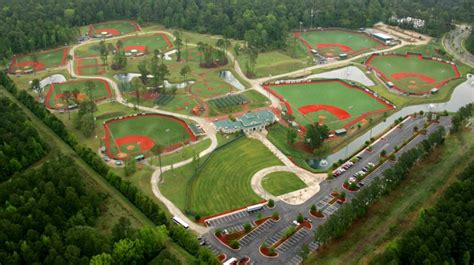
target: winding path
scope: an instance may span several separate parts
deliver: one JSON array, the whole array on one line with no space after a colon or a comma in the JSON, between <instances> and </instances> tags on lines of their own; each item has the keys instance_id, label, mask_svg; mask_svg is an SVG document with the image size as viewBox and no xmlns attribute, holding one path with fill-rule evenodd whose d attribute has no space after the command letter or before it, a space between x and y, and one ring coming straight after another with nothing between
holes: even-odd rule
<instances>
[{"instance_id":1,"label":"winding path","mask_svg":"<svg viewBox=\"0 0 474 265\"><path fill-rule=\"evenodd\" d=\"M254 175L252 179L252 186L255 192L261 197L266 198L280 199L287 203L296 205L303 203L319 191L320 187L319 184L328 176L325 174L315 174L308 171L297 166L277 148L263 135L254 135L253 137L259 140L277 157L283 162L284 166L280 166L267 168L261 170ZM227 55L233 63L235 72L243 79L251 85L250 89L253 89L270 99L272 108L280 108L280 103L279 99L265 91L260 84L267 81L290 75L305 74L312 70L321 68L336 67L342 65L346 65L351 61L359 59L369 54L394 50L406 45L403 41L401 44L387 49L372 52L364 54L342 61L337 61L322 65L316 65L308 67L304 69L269 77L257 79L250 79L246 77L234 56L231 52L226 51ZM299 176L309 187L277 197L272 196L265 191L261 185L261 181L265 175L279 171L288 171L294 173ZM176 169L192 162L192 158L161 168L161 173L159 168L152 166L155 170L152 175L150 182L152 187L153 194L166 205L171 214L179 217L189 224L191 229L200 234L205 234L210 229L197 224L192 221L178 208L167 198L161 193L158 185L161 180L161 174L173 168ZM192 120L202 126L211 142L211 145L205 150L199 153L199 157L206 156L215 150L218 145L215 128L210 121L203 118L171 112L143 106L137 106L141 110L153 113L157 113L176 116L180 118ZM101 79L108 82L114 91L116 101L123 105L132 108L136 106L126 101L123 97L116 82L108 77L80 75L75 72L74 65L74 60L70 60L66 67L72 78L95 79ZM165 31L151 31L137 33L111 38L109 40L119 39L128 36L161 33L166 34L175 40L173 35ZM91 43L100 42L100 40L90 40L74 46L70 49L69 53L74 59L74 53L77 48Z\"/></svg>"}]
</instances>

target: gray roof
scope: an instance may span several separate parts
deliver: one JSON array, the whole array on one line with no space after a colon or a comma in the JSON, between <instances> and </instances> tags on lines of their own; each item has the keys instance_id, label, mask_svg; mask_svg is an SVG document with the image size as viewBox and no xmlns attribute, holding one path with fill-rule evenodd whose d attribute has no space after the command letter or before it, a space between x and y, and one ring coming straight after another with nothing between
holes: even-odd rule
<instances>
[{"instance_id":1,"label":"gray roof","mask_svg":"<svg viewBox=\"0 0 474 265\"><path fill-rule=\"evenodd\" d=\"M251 112L247 113L238 118L234 121L228 119L214 122L214 124L218 130L223 129L241 129L250 128L263 125L270 123L273 123L276 119L275 115L271 111L267 110L261 110L263 111Z\"/></svg>"}]
</instances>

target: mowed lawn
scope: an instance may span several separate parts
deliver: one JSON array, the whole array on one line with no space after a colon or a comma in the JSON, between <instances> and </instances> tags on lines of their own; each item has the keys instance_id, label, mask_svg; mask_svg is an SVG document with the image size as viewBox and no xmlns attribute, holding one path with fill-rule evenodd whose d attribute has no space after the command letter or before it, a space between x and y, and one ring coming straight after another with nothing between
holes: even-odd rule
<instances>
[{"instance_id":1,"label":"mowed lawn","mask_svg":"<svg viewBox=\"0 0 474 265\"><path fill-rule=\"evenodd\" d=\"M119 31L121 36L122 35L123 35L131 33L137 31L136 25L132 22L128 21L116 21L112 22L108 22L92 25L93 28L95 32L94 33L98 32L102 29L115 29Z\"/></svg>"},{"instance_id":2,"label":"mowed lawn","mask_svg":"<svg viewBox=\"0 0 474 265\"><path fill-rule=\"evenodd\" d=\"M297 176L291 172L274 172L264 177L262 184L263 188L268 192L275 196L277 196L298 190L308 186Z\"/></svg>"},{"instance_id":3,"label":"mowed lawn","mask_svg":"<svg viewBox=\"0 0 474 265\"><path fill-rule=\"evenodd\" d=\"M338 129L363 114L368 112L385 109L386 106L359 89L348 87L340 81L316 81L312 83L297 84L279 85L271 86L270 89L273 90L285 99L287 99L292 109L297 122L304 126L311 123L319 121L320 116L324 116L324 123L333 129ZM344 120L340 120L329 112L323 111L312 112L305 115L298 111L300 107L308 105L317 105L319 104L335 106L349 113L350 117Z\"/></svg>"},{"instance_id":4,"label":"mowed lawn","mask_svg":"<svg viewBox=\"0 0 474 265\"><path fill-rule=\"evenodd\" d=\"M145 136L154 141L154 143L164 147L184 142L190 139L188 132L184 126L178 121L168 117L154 114L149 114L145 115L140 115L130 118L106 123L111 133L111 141L124 137L131 136ZM110 143L111 151L115 155L118 151L116 145L112 142ZM128 151L122 147L120 151L124 152ZM135 152L138 150L132 150Z\"/></svg>"},{"instance_id":5,"label":"mowed lawn","mask_svg":"<svg viewBox=\"0 0 474 265\"><path fill-rule=\"evenodd\" d=\"M150 54L156 49L159 50L166 50L173 47L173 46L167 35L163 34L150 34L148 35L128 37L121 39L125 51L131 50L130 46L145 46Z\"/></svg>"},{"instance_id":6,"label":"mowed lawn","mask_svg":"<svg viewBox=\"0 0 474 265\"><path fill-rule=\"evenodd\" d=\"M347 53L353 55L359 54L365 51L383 46L382 44L374 39L363 33L353 32L349 31L335 30L325 30L323 31L314 31L304 32L300 33L300 37L308 43L312 48L316 49L322 53L330 52L337 56L340 53ZM339 44L347 46L351 48L351 51L346 52L336 47L337 46L322 48L318 48L318 45L324 45L326 44Z\"/></svg>"},{"instance_id":7,"label":"mowed lawn","mask_svg":"<svg viewBox=\"0 0 474 265\"><path fill-rule=\"evenodd\" d=\"M72 97L69 104L78 103L86 99L90 99L94 101L100 100L112 97L110 89L108 85L105 81L99 80L88 80L92 83L92 87L89 92L88 84L87 80L80 80L78 81L70 81L63 83L58 84L54 84L50 87L45 100L48 107L53 108L63 107L66 103L64 96L64 93L67 91L71 93Z\"/></svg>"},{"instance_id":8,"label":"mowed lawn","mask_svg":"<svg viewBox=\"0 0 474 265\"><path fill-rule=\"evenodd\" d=\"M430 59L424 59L418 55L378 55L371 57L372 59L367 62L367 65L384 74L387 79L403 90L409 92L416 92L425 91L435 87L442 82L457 77L452 65L442 62L435 61ZM420 74L433 79L434 82L427 82L415 77L397 78L395 74L408 73Z\"/></svg>"},{"instance_id":9,"label":"mowed lawn","mask_svg":"<svg viewBox=\"0 0 474 265\"><path fill-rule=\"evenodd\" d=\"M272 51L268 52L259 53L256 62L255 71L256 77L267 77L270 75L275 75L290 72L301 69L307 66L305 60L293 58L283 53L276 51ZM244 71L248 61L248 55L242 54L237 56L237 60Z\"/></svg>"},{"instance_id":10,"label":"mowed lawn","mask_svg":"<svg viewBox=\"0 0 474 265\"><path fill-rule=\"evenodd\" d=\"M217 151L213 154L208 162L195 178L193 183L191 183L191 177L194 172L192 164L164 173L164 182L159 186L162 193L183 211L189 210L202 216L207 216L242 207L248 205L260 202L262 199L253 192L250 183L252 176L261 169L268 167L282 164L264 145L257 140L246 138L241 138ZM191 193L187 193L187 186L192 184ZM189 209L186 209L186 196L189 201Z\"/></svg>"}]
</instances>

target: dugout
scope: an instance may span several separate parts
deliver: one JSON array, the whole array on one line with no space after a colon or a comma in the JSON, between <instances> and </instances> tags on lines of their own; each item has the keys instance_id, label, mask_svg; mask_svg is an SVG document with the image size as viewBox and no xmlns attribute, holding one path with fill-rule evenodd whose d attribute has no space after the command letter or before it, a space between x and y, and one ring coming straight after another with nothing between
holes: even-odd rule
<instances>
[{"instance_id":1,"label":"dugout","mask_svg":"<svg viewBox=\"0 0 474 265\"><path fill-rule=\"evenodd\" d=\"M343 128L341 129L335 130L335 134L338 136L341 136L347 134L347 130Z\"/></svg>"}]
</instances>

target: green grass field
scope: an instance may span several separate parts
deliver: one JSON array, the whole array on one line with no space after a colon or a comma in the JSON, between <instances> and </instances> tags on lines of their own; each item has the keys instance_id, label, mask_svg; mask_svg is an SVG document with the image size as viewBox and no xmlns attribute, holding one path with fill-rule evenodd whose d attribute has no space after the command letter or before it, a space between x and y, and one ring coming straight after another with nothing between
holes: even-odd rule
<instances>
[{"instance_id":1,"label":"green grass field","mask_svg":"<svg viewBox=\"0 0 474 265\"><path fill-rule=\"evenodd\" d=\"M242 138L224 147L213 154L208 162L196 177L191 189L191 194L186 193L188 185L191 185L191 177L194 171L192 164L165 173L163 183L159 185L161 192L176 205L181 209L185 210L185 201L187 195L190 203L190 210L202 216L206 216L241 207L247 205L257 203L262 200L252 190L250 184L250 179L257 171L270 166L281 165L281 163L266 147L257 140L245 138Z\"/></svg>"},{"instance_id":2,"label":"green grass field","mask_svg":"<svg viewBox=\"0 0 474 265\"><path fill-rule=\"evenodd\" d=\"M17 70L25 70L33 68L33 63L36 62L36 70L42 70L45 68L51 68L55 67L60 66L66 63L66 57L68 48L60 48L58 49L24 55L20 55L16 57L16 64L12 60L12 64L10 68L10 72L12 73Z\"/></svg>"},{"instance_id":3,"label":"green grass field","mask_svg":"<svg viewBox=\"0 0 474 265\"><path fill-rule=\"evenodd\" d=\"M181 149L176 151L169 154L165 154L161 156L161 165L164 166L170 165L182 161L192 158L194 154L198 154L209 147L211 144L211 139L204 139L194 144L188 145ZM155 166L159 166L160 165L158 157L154 157L150 159L150 163Z\"/></svg>"},{"instance_id":4,"label":"green grass field","mask_svg":"<svg viewBox=\"0 0 474 265\"><path fill-rule=\"evenodd\" d=\"M377 72L382 74L385 79L391 82L401 90L406 92L417 93L424 93L435 87L439 86L443 81L456 78L457 74L452 65L442 62L435 61L430 59L424 59L417 55L399 56L401 55L379 55L371 57L367 62L367 66L374 68Z\"/></svg>"},{"instance_id":5,"label":"green grass field","mask_svg":"<svg viewBox=\"0 0 474 265\"><path fill-rule=\"evenodd\" d=\"M295 33L295 36L301 40L308 49L315 49L319 51L319 53L326 57L335 57L342 53L348 54L352 56L356 55L383 47L383 45L379 42L365 34L356 32L339 30L324 30L322 31L312 31Z\"/></svg>"},{"instance_id":6,"label":"green grass field","mask_svg":"<svg viewBox=\"0 0 474 265\"><path fill-rule=\"evenodd\" d=\"M400 185L369 208L367 215L355 223L343 237L325 246L322 251L313 254L302 264L346 264L350 265L361 264L368 264L374 256L384 251L384 249L411 228L419 219L421 212L425 209L432 207L443 191L451 184L457 181L457 175L474 159L474 134L469 131L453 137L448 137L444 145L433 152L427 159L415 167Z\"/></svg>"},{"instance_id":7,"label":"green grass field","mask_svg":"<svg viewBox=\"0 0 474 265\"><path fill-rule=\"evenodd\" d=\"M190 92L204 99L216 97L224 95L233 91L233 90L232 86L227 83L223 82L213 81L209 81L211 82L204 82L196 83L190 86Z\"/></svg>"},{"instance_id":8,"label":"green grass field","mask_svg":"<svg viewBox=\"0 0 474 265\"><path fill-rule=\"evenodd\" d=\"M346 87L342 82L336 81L324 81L304 84L295 84L271 86L270 89L276 92L289 102L296 120L300 124L304 126L311 123L322 121L332 129L338 129L362 115L374 111L386 109L386 106L359 89ZM335 106L347 112L351 116L343 120L339 120L334 114L324 110L308 113L305 115L297 110L301 107L309 105L320 105L318 104Z\"/></svg>"},{"instance_id":9,"label":"green grass field","mask_svg":"<svg viewBox=\"0 0 474 265\"><path fill-rule=\"evenodd\" d=\"M167 35L163 34L150 34L138 36L128 37L121 39L123 46L126 52L134 47L132 46L145 46L148 53L152 53L155 49L164 51L167 50L173 46Z\"/></svg>"},{"instance_id":10,"label":"green grass field","mask_svg":"<svg viewBox=\"0 0 474 265\"><path fill-rule=\"evenodd\" d=\"M90 97L91 100L95 101L104 99L112 97L112 93L110 89L108 84L104 81L98 80L91 80L93 87L89 92L88 85L88 80L79 80L77 81L70 81L63 83L59 84L55 84L50 87L45 100L46 104L48 108L61 108L65 106L66 102L64 98L64 93L67 91L71 92L72 96L72 100L68 104L78 103Z\"/></svg>"},{"instance_id":11,"label":"green grass field","mask_svg":"<svg viewBox=\"0 0 474 265\"><path fill-rule=\"evenodd\" d=\"M118 31L119 31L119 35L124 35L137 31L136 27L134 23L129 21L110 21L112 22L108 22L97 24L92 25L94 33L99 32L104 29L114 29Z\"/></svg>"},{"instance_id":12,"label":"green grass field","mask_svg":"<svg viewBox=\"0 0 474 265\"><path fill-rule=\"evenodd\" d=\"M268 192L275 196L281 195L301 189L302 189L308 186L297 176L293 173L289 172L274 172L264 177L262 184L263 188Z\"/></svg>"},{"instance_id":13,"label":"green grass field","mask_svg":"<svg viewBox=\"0 0 474 265\"><path fill-rule=\"evenodd\" d=\"M256 63L255 70L256 77L267 77L271 75L275 75L289 72L301 69L307 66L307 60L304 58L293 58L279 51L272 51L270 52L265 52L259 53L257 59ZM248 58L247 54L241 54L238 56L236 56L237 60L243 71L245 71Z\"/></svg>"},{"instance_id":14,"label":"green grass field","mask_svg":"<svg viewBox=\"0 0 474 265\"><path fill-rule=\"evenodd\" d=\"M108 139L106 133L106 146L110 145L110 153L116 156L120 153L123 153L129 155L145 153L151 149L154 145L158 145L162 147L168 147L173 145L180 144L191 139L185 127L179 122L171 118L159 115L140 115L138 116L112 122L107 122L106 125L110 132L110 143L107 143Z\"/></svg>"}]
</instances>

